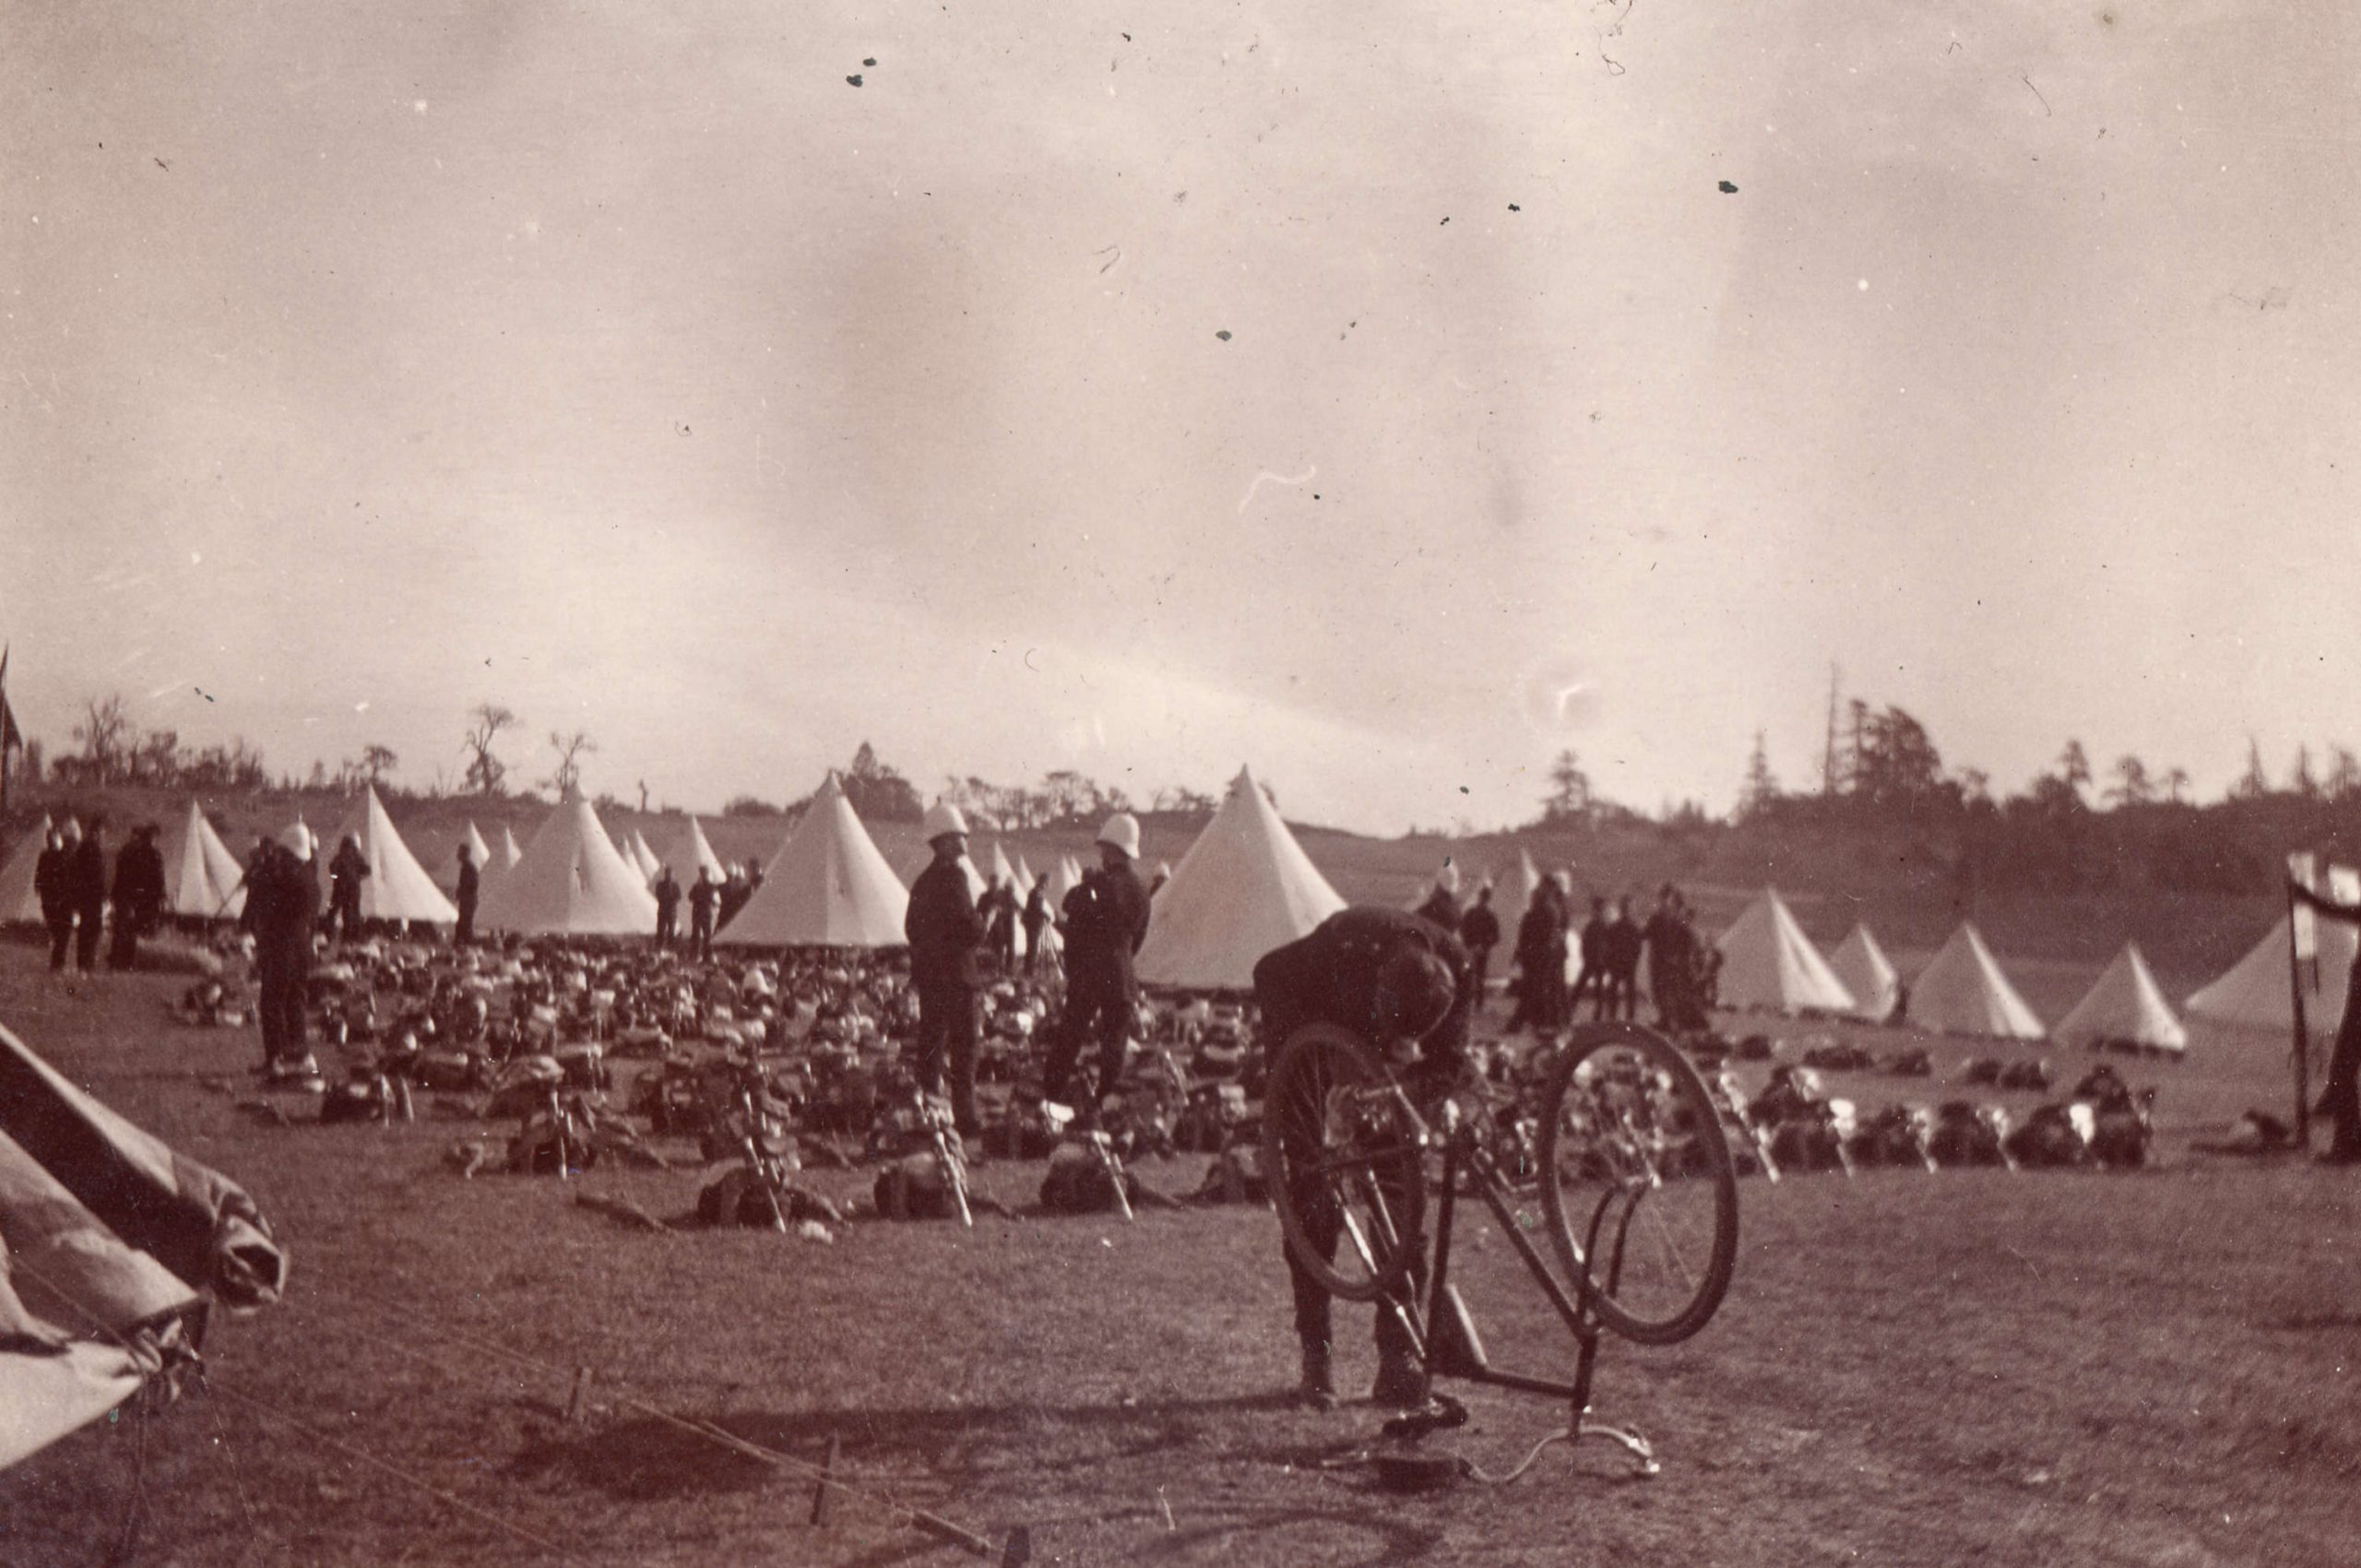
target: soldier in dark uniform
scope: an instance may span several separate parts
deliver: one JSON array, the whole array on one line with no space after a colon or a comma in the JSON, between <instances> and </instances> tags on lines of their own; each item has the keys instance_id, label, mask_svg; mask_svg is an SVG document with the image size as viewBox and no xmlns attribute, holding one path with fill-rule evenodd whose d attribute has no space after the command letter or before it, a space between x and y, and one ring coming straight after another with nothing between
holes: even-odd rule
<instances>
[{"instance_id":1,"label":"soldier in dark uniform","mask_svg":"<svg viewBox=\"0 0 2361 1568\"><path fill-rule=\"evenodd\" d=\"M330 882L329 920L338 939L349 941L357 936L362 921L361 885L371 874L369 863L352 836L345 836L328 866Z\"/></svg>"},{"instance_id":2,"label":"soldier in dark uniform","mask_svg":"<svg viewBox=\"0 0 2361 1568\"><path fill-rule=\"evenodd\" d=\"M1590 917L1579 934L1580 968L1569 1002L1569 1020L1578 1021L1582 1003L1587 997L1592 1003L1593 1020L1609 1018L1613 1005L1608 936L1610 924L1607 911L1607 898L1594 895Z\"/></svg>"},{"instance_id":3,"label":"soldier in dark uniform","mask_svg":"<svg viewBox=\"0 0 2361 1568\"><path fill-rule=\"evenodd\" d=\"M2322 1162L2340 1165L2361 1164L2361 955L2356 955L2345 1003L2316 1111L2326 1115L2331 1121L2331 1142ZM2291 896L2330 919L2361 926L2361 905L2345 905L2318 894L2291 879L2288 885Z\"/></svg>"},{"instance_id":4,"label":"soldier in dark uniform","mask_svg":"<svg viewBox=\"0 0 2361 1568\"><path fill-rule=\"evenodd\" d=\"M457 856L459 864L455 900L457 915L454 934L454 945L463 946L471 942L474 934L474 922L480 890L480 872L473 862L471 848L463 841L457 848Z\"/></svg>"},{"instance_id":5,"label":"soldier in dark uniform","mask_svg":"<svg viewBox=\"0 0 2361 1568\"><path fill-rule=\"evenodd\" d=\"M1475 992L1479 1008L1488 982L1490 956L1501 941L1503 933L1498 915L1491 907L1493 885L1487 881L1478 887L1476 901L1461 918L1457 933L1469 955L1473 971Z\"/></svg>"},{"instance_id":6,"label":"soldier in dark uniform","mask_svg":"<svg viewBox=\"0 0 2361 1568\"><path fill-rule=\"evenodd\" d=\"M1000 971L1004 977L1015 973L1015 937L1018 909L1013 889L995 874L989 882L985 896L979 905L979 912L987 926L987 944L994 956Z\"/></svg>"},{"instance_id":7,"label":"soldier in dark uniform","mask_svg":"<svg viewBox=\"0 0 2361 1568\"><path fill-rule=\"evenodd\" d=\"M51 939L50 968L53 973L63 971L74 932L74 908L69 894L70 855L63 831L53 829L36 863L35 891Z\"/></svg>"},{"instance_id":8,"label":"soldier in dark uniform","mask_svg":"<svg viewBox=\"0 0 2361 1568\"><path fill-rule=\"evenodd\" d=\"M677 911L683 893L668 863L660 868L659 875L652 889L657 907L656 946L660 951L669 950L677 934Z\"/></svg>"},{"instance_id":9,"label":"soldier in dark uniform","mask_svg":"<svg viewBox=\"0 0 2361 1568\"><path fill-rule=\"evenodd\" d=\"M911 984L920 1008L915 1072L919 1087L931 1095L941 1090L947 1056L955 1125L965 1139L977 1137L981 1129L973 1094L978 1036L978 950L985 931L970 892L964 861L967 823L956 808L939 802L927 812L923 826L935 857L911 886L904 930L910 948Z\"/></svg>"},{"instance_id":10,"label":"soldier in dark uniform","mask_svg":"<svg viewBox=\"0 0 2361 1568\"><path fill-rule=\"evenodd\" d=\"M1644 945L1643 932L1630 917L1630 899L1626 897L1616 899L1614 916L1605 934L1605 953L1608 980L1608 1009L1600 1016L1629 1022L1636 1016L1639 967Z\"/></svg>"},{"instance_id":11,"label":"soldier in dark uniform","mask_svg":"<svg viewBox=\"0 0 2361 1568\"><path fill-rule=\"evenodd\" d=\"M709 868L700 865L697 876L688 893L692 921L690 939L690 952L693 961L702 964L711 960L711 942L715 928L717 908L722 893L721 885L711 879Z\"/></svg>"},{"instance_id":12,"label":"soldier in dark uniform","mask_svg":"<svg viewBox=\"0 0 2361 1568\"><path fill-rule=\"evenodd\" d=\"M143 824L117 856L113 888L115 924L109 956L109 968L119 970L136 967L139 939L157 926L165 896L165 867L156 842L157 829L153 824Z\"/></svg>"},{"instance_id":13,"label":"soldier in dark uniform","mask_svg":"<svg viewBox=\"0 0 2361 1568\"><path fill-rule=\"evenodd\" d=\"M1536 888L1519 927L1515 953L1520 976L1518 1004L1508 1027L1511 1031L1530 1028L1541 1031L1554 1030L1562 1023L1564 1012L1565 910L1555 878L1543 880Z\"/></svg>"},{"instance_id":14,"label":"soldier in dark uniform","mask_svg":"<svg viewBox=\"0 0 2361 1568\"><path fill-rule=\"evenodd\" d=\"M1021 919L1026 947L1023 972L1028 976L1033 974L1040 958L1043 936L1051 921L1045 881L1037 880L1027 895Z\"/></svg>"},{"instance_id":15,"label":"soldier in dark uniform","mask_svg":"<svg viewBox=\"0 0 2361 1568\"><path fill-rule=\"evenodd\" d=\"M1150 917L1149 897L1134 868L1140 847L1139 826L1131 813L1116 813L1108 819L1097 837L1102 862L1067 895L1063 907L1067 990L1064 1013L1047 1066L1043 1093L1049 1100L1067 1102L1074 1070L1085 1041L1095 1034L1100 1046L1100 1066L1094 1100L1077 1108L1077 1126L1096 1127L1102 1099L1117 1088L1139 997L1133 959L1145 937Z\"/></svg>"},{"instance_id":16,"label":"soldier in dark uniform","mask_svg":"<svg viewBox=\"0 0 2361 1568\"><path fill-rule=\"evenodd\" d=\"M1419 916L1366 905L1330 917L1307 936L1266 954L1252 973L1263 1041L1274 1058L1295 1029L1321 1022L1349 1030L1389 1057L1397 1058L1415 1044L1418 1055L1403 1074L1414 1101L1430 1102L1465 1079L1470 1026L1479 1002L1471 957L1457 937ZM1318 1407L1333 1403L1331 1305L1328 1293L1290 1252L1287 1253L1301 1358L1300 1396ZM1380 1403L1408 1407L1425 1402L1429 1383L1406 1331L1394 1312L1381 1307L1375 1324L1380 1366L1373 1396ZM1423 1180L1413 1171L1380 1173L1410 1258L1413 1292L1423 1273ZM1306 1194L1299 1204L1312 1241L1332 1257L1342 1231L1342 1217Z\"/></svg>"},{"instance_id":17,"label":"soldier in dark uniform","mask_svg":"<svg viewBox=\"0 0 2361 1568\"><path fill-rule=\"evenodd\" d=\"M70 851L66 878L68 897L77 923L76 952L77 966L85 976L95 970L107 895L106 865L102 841L104 815L96 814L89 818L80 842Z\"/></svg>"},{"instance_id":18,"label":"soldier in dark uniform","mask_svg":"<svg viewBox=\"0 0 2361 1568\"><path fill-rule=\"evenodd\" d=\"M241 922L255 935L259 1014L267 1075L276 1079L301 1075L309 1068L304 1006L314 933L320 907L320 889L310 861L300 861L284 846L267 839L248 869L246 900Z\"/></svg>"}]
</instances>

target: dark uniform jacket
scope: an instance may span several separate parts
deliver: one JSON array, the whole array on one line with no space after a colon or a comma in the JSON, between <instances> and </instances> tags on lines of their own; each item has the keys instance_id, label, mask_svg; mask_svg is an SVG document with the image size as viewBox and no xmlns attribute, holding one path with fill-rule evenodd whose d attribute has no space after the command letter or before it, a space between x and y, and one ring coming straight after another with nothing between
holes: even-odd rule
<instances>
[{"instance_id":1,"label":"dark uniform jacket","mask_svg":"<svg viewBox=\"0 0 2361 1568\"><path fill-rule=\"evenodd\" d=\"M35 888L44 919L54 919L68 913L72 907L69 892L70 850L62 845L44 848L36 861Z\"/></svg>"},{"instance_id":2,"label":"dark uniform jacket","mask_svg":"<svg viewBox=\"0 0 2361 1568\"><path fill-rule=\"evenodd\" d=\"M1499 919L1489 903L1478 903L1466 910L1459 924L1458 932L1462 942L1472 953L1488 952L1500 943L1502 933Z\"/></svg>"},{"instance_id":3,"label":"dark uniform jacket","mask_svg":"<svg viewBox=\"0 0 2361 1568\"><path fill-rule=\"evenodd\" d=\"M937 858L929 864L912 885L904 929L910 948L912 988L924 992L975 989L979 982L977 949L985 932L961 861Z\"/></svg>"},{"instance_id":4,"label":"dark uniform jacket","mask_svg":"<svg viewBox=\"0 0 2361 1568\"><path fill-rule=\"evenodd\" d=\"M312 936L320 911L320 889L311 863L276 855L249 873L245 905L240 922L255 934L258 956L279 962L309 960Z\"/></svg>"},{"instance_id":5,"label":"dark uniform jacket","mask_svg":"<svg viewBox=\"0 0 2361 1568\"><path fill-rule=\"evenodd\" d=\"M1459 932L1463 916L1461 905L1454 895L1438 886L1416 911L1421 917L1449 932Z\"/></svg>"},{"instance_id":6,"label":"dark uniform jacket","mask_svg":"<svg viewBox=\"0 0 2361 1568\"><path fill-rule=\"evenodd\" d=\"M1469 954L1456 936L1420 916L1382 907L1355 906L1330 917L1306 936L1266 954L1254 967L1253 982L1266 1042L1273 1051L1295 1029L1310 1022L1333 1023L1375 1044L1383 1044L1377 1012L1378 984L1388 964L1404 950L1426 952L1442 959L1453 974L1456 996L1443 1021L1420 1042L1423 1058L1465 1058L1477 999Z\"/></svg>"},{"instance_id":7,"label":"dark uniform jacket","mask_svg":"<svg viewBox=\"0 0 2361 1568\"><path fill-rule=\"evenodd\" d=\"M165 870L162 857L151 838L143 835L131 840L117 855L113 894L119 919L128 919L135 928L143 932L153 922L165 898Z\"/></svg>"},{"instance_id":8,"label":"dark uniform jacket","mask_svg":"<svg viewBox=\"0 0 2361 1568\"><path fill-rule=\"evenodd\" d=\"M1149 895L1133 868L1127 864L1112 870L1102 867L1087 873L1081 883L1067 895L1063 904L1066 968L1070 991L1128 1001L1136 997L1138 988L1133 959L1146 935L1150 915Z\"/></svg>"},{"instance_id":9,"label":"dark uniform jacket","mask_svg":"<svg viewBox=\"0 0 2361 1568\"><path fill-rule=\"evenodd\" d=\"M1038 882L1029 894L1024 907L1022 923L1029 944L1038 944L1040 932L1051 918L1045 887Z\"/></svg>"},{"instance_id":10,"label":"dark uniform jacket","mask_svg":"<svg viewBox=\"0 0 2361 1568\"><path fill-rule=\"evenodd\" d=\"M94 838L87 836L70 850L65 880L68 905L81 913L87 921L97 918L105 904L107 886L103 849Z\"/></svg>"},{"instance_id":11,"label":"dark uniform jacket","mask_svg":"<svg viewBox=\"0 0 2361 1568\"><path fill-rule=\"evenodd\" d=\"M471 861L460 865L457 885L455 903L462 910L471 909L477 905L480 885L480 872Z\"/></svg>"}]
</instances>

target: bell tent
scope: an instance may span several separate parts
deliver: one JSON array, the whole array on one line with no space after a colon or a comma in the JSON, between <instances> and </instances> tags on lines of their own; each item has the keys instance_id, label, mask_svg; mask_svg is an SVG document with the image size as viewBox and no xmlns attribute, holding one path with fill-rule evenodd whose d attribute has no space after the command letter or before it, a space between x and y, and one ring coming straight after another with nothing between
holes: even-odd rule
<instances>
[{"instance_id":1,"label":"bell tent","mask_svg":"<svg viewBox=\"0 0 2361 1568\"><path fill-rule=\"evenodd\" d=\"M2037 1040L2046 1033L2042 1023L2003 974L1998 962L1972 923L1964 921L1913 983L1907 1019L1920 1028L1946 1034Z\"/></svg>"},{"instance_id":2,"label":"bell tent","mask_svg":"<svg viewBox=\"0 0 2361 1568\"><path fill-rule=\"evenodd\" d=\"M654 932L656 902L636 870L615 850L588 800L569 793L535 831L520 860L484 888L477 917L480 928L525 934L636 934Z\"/></svg>"},{"instance_id":3,"label":"bell tent","mask_svg":"<svg viewBox=\"0 0 2361 1568\"><path fill-rule=\"evenodd\" d=\"M2118 1044L2177 1053L2186 1051L2189 1037L2164 996L2136 944L2128 943L2091 988L2051 1033L2061 1045L2094 1048Z\"/></svg>"},{"instance_id":4,"label":"bell tent","mask_svg":"<svg viewBox=\"0 0 2361 1568\"><path fill-rule=\"evenodd\" d=\"M1719 1002L1724 1007L1769 1011L1790 1015L1805 1013L1851 1014L1857 999L1804 932L1775 890L1766 888L1717 940L1723 961L1719 982Z\"/></svg>"},{"instance_id":5,"label":"bell tent","mask_svg":"<svg viewBox=\"0 0 2361 1568\"><path fill-rule=\"evenodd\" d=\"M363 799L339 826L332 839L339 850L346 838L355 841L371 873L361 882L359 901L362 919L443 924L456 923L458 912L401 838L374 788L365 786Z\"/></svg>"},{"instance_id":6,"label":"bell tent","mask_svg":"<svg viewBox=\"0 0 2361 1568\"><path fill-rule=\"evenodd\" d=\"M0 863L0 923L42 923L44 918L38 897L35 884L39 858L53 827L51 819L45 815L35 829L17 844L4 863Z\"/></svg>"},{"instance_id":7,"label":"bell tent","mask_svg":"<svg viewBox=\"0 0 2361 1568\"><path fill-rule=\"evenodd\" d=\"M720 944L741 946L832 946L878 948L904 945L908 893L863 826L832 772L812 801L796 830L766 867L760 886L715 939Z\"/></svg>"},{"instance_id":8,"label":"bell tent","mask_svg":"<svg viewBox=\"0 0 2361 1568\"><path fill-rule=\"evenodd\" d=\"M243 913L244 897L243 868L193 801L174 839L162 849L165 871L164 910L175 915L205 919L233 918Z\"/></svg>"},{"instance_id":9,"label":"bell tent","mask_svg":"<svg viewBox=\"0 0 2361 1568\"><path fill-rule=\"evenodd\" d=\"M1323 921L1344 908L1346 903L1318 871L1248 770L1241 768L1222 804L1152 903L1149 932L1135 961L1139 977L1149 983L1197 990L1242 990L1252 987L1253 965L1268 951L1307 934Z\"/></svg>"}]
</instances>

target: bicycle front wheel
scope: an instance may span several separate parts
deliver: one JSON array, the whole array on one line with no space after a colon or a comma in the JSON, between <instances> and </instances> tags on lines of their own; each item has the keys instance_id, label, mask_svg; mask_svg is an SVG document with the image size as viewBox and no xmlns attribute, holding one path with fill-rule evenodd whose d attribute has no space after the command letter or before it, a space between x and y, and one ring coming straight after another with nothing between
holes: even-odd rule
<instances>
[{"instance_id":1,"label":"bicycle front wheel","mask_svg":"<svg viewBox=\"0 0 2361 1568\"><path fill-rule=\"evenodd\" d=\"M1424 1179L1416 1126L1389 1078L1366 1043L1344 1028L1314 1023L1291 1033L1273 1062L1264 1091L1265 1174L1290 1254L1324 1289L1348 1301L1369 1301L1399 1289L1406 1282L1420 1232Z\"/></svg>"},{"instance_id":2,"label":"bicycle front wheel","mask_svg":"<svg viewBox=\"0 0 2361 1568\"><path fill-rule=\"evenodd\" d=\"M1602 1324L1626 1338L1650 1345L1674 1344L1702 1330L1722 1302L1734 1272L1738 1226L1736 1170L1709 1089L1692 1064L1665 1038L1633 1024L1603 1024L1575 1030L1548 1082L1540 1154L1543 1204L1560 1261Z\"/></svg>"}]
</instances>

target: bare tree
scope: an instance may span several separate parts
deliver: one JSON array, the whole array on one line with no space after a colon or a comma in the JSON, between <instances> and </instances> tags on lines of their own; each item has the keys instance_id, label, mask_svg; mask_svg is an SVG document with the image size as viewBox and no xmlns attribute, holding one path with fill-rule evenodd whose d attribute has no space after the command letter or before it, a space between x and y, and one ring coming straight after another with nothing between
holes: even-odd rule
<instances>
[{"instance_id":1,"label":"bare tree","mask_svg":"<svg viewBox=\"0 0 2361 1568\"><path fill-rule=\"evenodd\" d=\"M391 749L380 743L371 743L363 748L359 760L359 770L372 788L377 786L385 775L390 773L397 764L397 754Z\"/></svg>"},{"instance_id":2,"label":"bare tree","mask_svg":"<svg viewBox=\"0 0 2361 1568\"><path fill-rule=\"evenodd\" d=\"M116 694L103 698L87 697L85 719L73 729L74 737L80 744L90 781L100 784L113 782L123 771L125 752L132 739L132 727L122 697Z\"/></svg>"},{"instance_id":3,"label":"bare tree","mask_svg":"<svg viewBox=\"0 0 2361 1568\"><path fill-rule=\"evenodd\" d=\"M2118 806L2134 806L2147 803L2153 799L2153 787L2146 765L2135 754L2127 754L2118 758L2113 767L2118 782L2108 790L2108 794Z\"/></svg>"},{"instance_id":4,"label":"bare tree","mask_svg":"<svg viewBox=\"0 0 2361 1568\"><path fill-rule=\"evenodd\" d=\"M2175 804L2181 803L2184 795L2191 781L2189 774L2184 767L2175 766L2168 769L2165 777L2165 782L2168 800Z\"/></svg>"},{"instance_id":5,"label":"bare tree","mask_svg":"<svg viewBox=\"0 0 2361 1568\"><path fill-rule=\"evenodd\" d=\"M553 731L549 735L549 744L556 754L557 759L552 777L548 783L562 798L572 793L577 785L581 769L580 759L598 751L596 743L586 731L577 731L567 736Z\"/></svg>"},{"instance_id":6,"label":"bare tree","mask_svg":"<svg viewBox=\"0 0 2361 1568\"><path fill-rule=\"evenodd\" d=\"M487 797L499 793L507 767L492 753L493 743L500 731L518 722L518 716L507 707L486 701L470 711L470 723L462 742L472 754L464 775L465 785Z\"/></svg>"}]
</instances>

